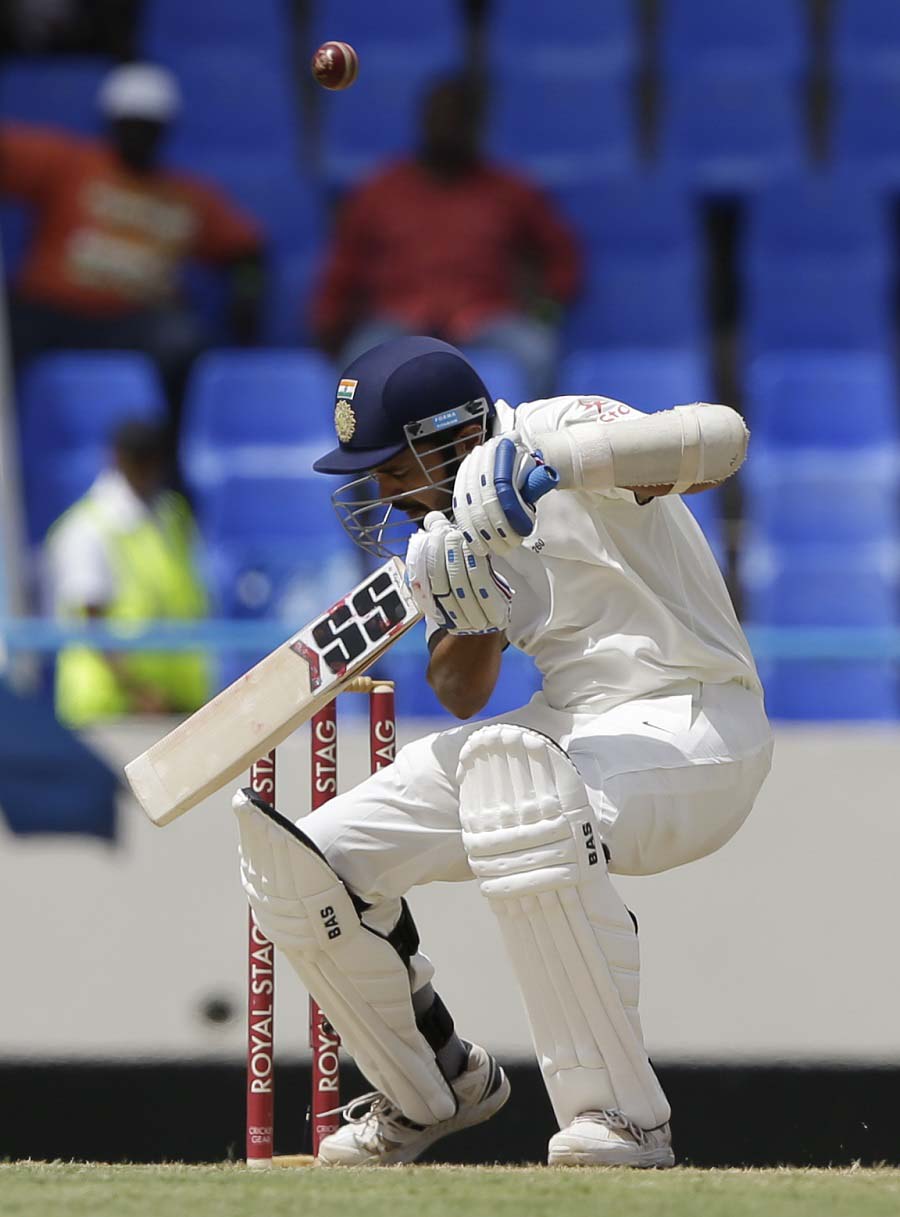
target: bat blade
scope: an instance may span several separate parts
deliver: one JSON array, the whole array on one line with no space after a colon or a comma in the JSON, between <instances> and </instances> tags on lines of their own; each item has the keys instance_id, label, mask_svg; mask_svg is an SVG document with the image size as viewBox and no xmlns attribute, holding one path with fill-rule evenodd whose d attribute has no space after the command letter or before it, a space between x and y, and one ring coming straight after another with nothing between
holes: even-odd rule
<instances>
[{"instance_id":1,"label":"bat blade","mask_svg":"<svg viewBox=\"0 0 900 1217\"><path fill-rule=\"evenodd\" d=\"M153 823L164 827L234 779L340 693L349 681L363 673L392 643L422 618L404 581L404 567L400 558L392 558L321 616L286 641L152 747L125 766L125 774L140 805Z\"/></svg>"}]
</instances>

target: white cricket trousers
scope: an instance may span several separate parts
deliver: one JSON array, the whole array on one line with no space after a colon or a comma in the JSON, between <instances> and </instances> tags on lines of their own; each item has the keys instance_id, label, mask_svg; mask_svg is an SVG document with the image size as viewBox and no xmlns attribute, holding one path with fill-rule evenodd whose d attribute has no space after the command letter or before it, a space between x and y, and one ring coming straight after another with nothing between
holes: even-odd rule
<instances>
[{"instance_id":1,"label":"white cricket trousers","mask_svg":"<svg viewBox=\"0 0 900 1217\"><path fill-rule=\"evenodd\" d=\"M460 881L472 878L461 839L456 774L460 750L468 736L487 721L511 722L537 730L556 741L567 752L585 783L610 857L609 872L632 875L657 873L712 854L733 836L747 816L770 767L773 743L761 696L735 682L721 685L687 683L678 693L636 699L603 712L554 710L538 692L526 706L489 720L468 722L403 746L392 765L298 821L351 890L372 906L363 919L381 932L390 932L400 912L399 900L411 887L435 881ZM413 989L430 979L427 960L418 957Z\"/></svg>"}]
</instances>

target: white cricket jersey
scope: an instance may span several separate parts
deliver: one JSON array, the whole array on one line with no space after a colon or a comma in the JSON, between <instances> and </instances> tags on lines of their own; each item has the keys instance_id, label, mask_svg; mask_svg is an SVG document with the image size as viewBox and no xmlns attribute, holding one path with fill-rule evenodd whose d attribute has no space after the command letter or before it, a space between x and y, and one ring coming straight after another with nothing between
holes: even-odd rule
<instances>
[{"instance_id":1,"label":"white cricket jersey","mask_svg":"<svg viewBox=\"0 0 900 1217\"><path fill-rule=\"evenodd\" d=\"M736 681L760 693L761 687L749 645L736 617L726 585L701 528L679 496L658 497L641 506L631 491L554 491L539 500L535 530L519 548L493 562L515 590L507 636L511 644L532 656L543 677L544 695L551 706L563 710L594 704L605 709L630 699L672 689L686 681L721 683ZM541 433L586 421L614 422L642 413L608 398L569 396L522 404L516 410L499 400L494 435L516 430L530 446Z\"/></svg>"}]
</instances>

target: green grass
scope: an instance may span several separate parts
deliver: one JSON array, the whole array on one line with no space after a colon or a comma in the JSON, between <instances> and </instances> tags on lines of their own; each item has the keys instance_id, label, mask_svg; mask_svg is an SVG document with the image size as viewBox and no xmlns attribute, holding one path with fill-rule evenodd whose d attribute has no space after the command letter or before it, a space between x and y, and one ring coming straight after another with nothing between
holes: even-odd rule
<instances>
[{"instance_id":1,"label":"green grass","mask_svg":"<svg viewBox=\"0 0 900 1217\"><path fill-rule=\"evenodd\" d=\"M236 1166L121 1166L21 1163L0 1165L0 1214L4 1217L285 1217L559 1217L595 1217L863 1217L896 1217L900 1210L900 1169L709 1171L680 1168L665 1172L528 1168L399 1167L377 1170L328 1170L312 1168L253 1173Z\"/></svg>"}]
</instances>

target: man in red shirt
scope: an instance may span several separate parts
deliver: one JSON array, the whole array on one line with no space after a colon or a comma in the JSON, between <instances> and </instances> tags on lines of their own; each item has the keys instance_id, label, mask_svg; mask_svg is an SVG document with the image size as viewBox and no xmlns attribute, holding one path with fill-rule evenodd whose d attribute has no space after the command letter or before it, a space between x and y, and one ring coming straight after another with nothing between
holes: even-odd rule
<instances>
[{"instance_id":1,"label":"man in red shirt","mask_svg":"<svg viewBox=\"0 0 900 1217\"><path fill-rule=\"evenodd\" d=\"M262 237L257 225L210 184L158 167L158 151L181 102L176 80L166 69L144 63L116 67L103 82L98 103L108 124L108 140L88 140L60 132L11 123L0 126L0 192L25 202L34 213L34 232L11 295L12 342L17 365L51 348L127 348L144 350L156 359L175 401L191 360L203 346L202 326L180 299L180 272L189 257L222 265L231 273L233 326L238 340L250 341L255 335L262 284Z\"/></svg>"},{"instance_id":2,"label":"man in red shirt","mask_svg":"<svg viewBox=\"0 0 900 1217\"><path fill-rule=\"evenodd\" d=\"M313 304L313 327L322 345L345 366L370 346L406 333L428 333L465 347L490 347L510 353L524 365L530 399L545 397L552 392L557 351L556 322L562 305L573 298L579 283L579 252L571 229L541 193L514 174L486 163L479 154L484 92L465 77L439 81L425 99L420 152L415 157L387 167L347 197L339 217L334 241Z\"/></svg>"}]
</instances>

